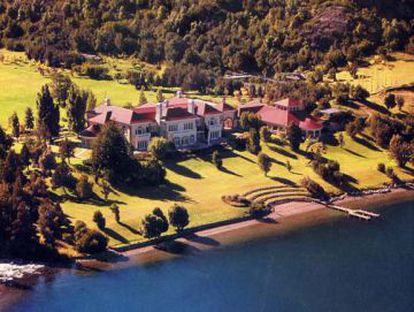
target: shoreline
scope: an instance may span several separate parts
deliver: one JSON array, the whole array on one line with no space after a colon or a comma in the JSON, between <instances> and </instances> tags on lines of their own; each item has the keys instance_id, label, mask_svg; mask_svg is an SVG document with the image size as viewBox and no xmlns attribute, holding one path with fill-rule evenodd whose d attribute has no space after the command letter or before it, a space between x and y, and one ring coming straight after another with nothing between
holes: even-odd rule
<instances>
[{"instance_id":1,"label":"shoreline","mask_svg":"<svg viewBox=\"0 0 414 312\"><path fill-rule=\"evenodd\" d=\"M186 236L160 244L169 246L173 241L172 250L162 249L153 244L119 252L111 259L106 258L80 259L75 262L83 269L92 269L107 270L127 267L139 264L144 264L166 260L188 255L196 254L200 251L211 250L234 244L242 243L266 237L282 235L299 229L335 221L344 217L349 218L346 214L329 208L322 204L314 202L291 202L277 206L276 210L263 219L251 219L222 225L206 229L197 230ZM414 200L414 190L403 188L393 188L389 192L358 196L349 196L336 200L334 204L353 209L362 209L377 210L384 206L396 203ZM374 208L375 204L381 207Z\"/></svg>"},{"instance_id":2,"label":"shoreline","mask_svg":"<svg viewBox=\"0 0 414 312\"><path fill-rule=\"evenodd\" d=\"M276 210L269 215L263 220L249 220L194 232L190 237L176 239L180 252L176 252L161 250L153 245L142 247L119 253L115 259L97 259L77 260L73 269L61 269L61 271L82 270L93 272L127 268L138 265L145 265L189 255L197 255L204 251L217 249L271 237L281 237L295 231L322 224L333 223L348 216L341 212L328 208L322 204L306 202L292 202L285 204L279 205ZM414 190L396 188L387 193L374 194L354 197L350 196L335 201L336 204L356 209L380 210L394 204L414 201ZM33 282L31 276L19 281L25 287L10 287L0 284L0 310L5 310L23 298ZM357 221L361 223L370 221Z\"/></svg>"}]
</instances>

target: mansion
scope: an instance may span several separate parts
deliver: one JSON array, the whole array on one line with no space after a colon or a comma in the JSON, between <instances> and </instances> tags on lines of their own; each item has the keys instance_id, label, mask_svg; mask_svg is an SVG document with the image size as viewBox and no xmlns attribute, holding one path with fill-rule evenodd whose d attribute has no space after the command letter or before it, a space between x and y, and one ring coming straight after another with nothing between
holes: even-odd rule
<instances>
[{"instance_id":1,"label":"mansion","mask_svg":"<svg viewBox=\"0 0 414 312\"><path fill-rule=\"evenodd\" d=\"M307 116L300 101L291 99L286 99L269 105L256 101L242 105L236 109L226 103L224 98L220 103L216 103L184 97L180 91L176 97L160 103L143 105L135 108L129 109L111 105L109 98L100 106L88 113L88 127L79 135L85 146L90 146L100 131L101 127L110 122L114 122L121 128L130 144L138 151L146 151L153 137L163 137L174 143L178 149L190 148L191 149L207 147L221 143L224 129L234 129L242 112L252 112L258 114L265 125L274 131L284 130L292 123L297 124L304 132L308 136L318 137L323 127L321 121L313 117Z\"/></svg>"}]
</instances>

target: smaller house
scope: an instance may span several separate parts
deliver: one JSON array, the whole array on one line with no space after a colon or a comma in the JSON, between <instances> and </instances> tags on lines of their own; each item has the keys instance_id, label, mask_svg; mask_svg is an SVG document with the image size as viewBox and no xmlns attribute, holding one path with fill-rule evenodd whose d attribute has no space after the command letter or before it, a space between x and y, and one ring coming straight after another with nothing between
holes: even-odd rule
<instances>
[{"instance_id":1,"label":"smaller house","mask_svg":"<svg viewBox=\"0 0 414 312\"><path fill-rule=\"evenodd\" d=\"M271 105L268 105L259 101L254 101L238 107L238 115L239 119L243 112L252 112L259 115L263 123L267 125L272 131L285 131L291 124L295 124L300 127L306 136L319 137L321 134L323 127L322 121L315 117L306 114L303 103L299 100L288 98L275 102Z\"/></svg>"}]
</instances>

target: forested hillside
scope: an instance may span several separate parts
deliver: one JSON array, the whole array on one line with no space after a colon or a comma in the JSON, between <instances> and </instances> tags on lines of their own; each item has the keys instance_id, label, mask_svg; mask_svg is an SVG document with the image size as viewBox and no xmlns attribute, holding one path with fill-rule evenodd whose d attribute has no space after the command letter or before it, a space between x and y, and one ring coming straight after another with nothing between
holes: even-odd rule
<instances>
[{"instance_id":1,"label":"forested hillside","mask_svg":"<svg viewBox=\"0 0 414 312\"><path fill-rule=\"evenodd\" d=\"M25 50L31 58L47 62L51 65L69 67L84 60L81 53L101 53L109 55L134 55L145 62L156 63L166 60L183 66L200 67L221 73L226 70L258 72L271 76L276 72L294 70L300 67L307 67L327 60L340 64L364 55L374 53L379 48L390 50L404 49L413 33L413 1L393 1L390 7L390 1L334 0L257 0L76 0L11 0L0 3L0 35L2 44L12 50Z\"/></svg>"}]
</instances>

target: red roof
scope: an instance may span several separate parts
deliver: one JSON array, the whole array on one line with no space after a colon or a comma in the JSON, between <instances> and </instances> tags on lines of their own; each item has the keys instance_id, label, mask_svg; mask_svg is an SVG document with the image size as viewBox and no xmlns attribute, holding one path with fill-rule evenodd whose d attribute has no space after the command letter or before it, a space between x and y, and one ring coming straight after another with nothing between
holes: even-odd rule
<instances>
[{"instance_id":1,"label":"red roof","mask_svg":"<svg viewBox=\"0 0 414 312\"><path fill-rule=\"evenodd\" d=\"M212 105L207 103L208 102L196 102L196 113L198 116L213 115L221 114L221 112L213 106Z\"/></svg>"},{"instance_id":2,"label":"red roof","mask_svg":"<svg viewBox=\"0 0 414 312\"><path fill-rule=\"evenodd\" d=\"M155 118L156 112L155 106L150 106L144 107L143 106L133 109L134 113L132 123L136 124L139 123L148 123L155 122Z\"/></svg>"},{"instance_id":3,"label":"red roof","mask_svg":"<svg viewBox=\"0 0 414 312\"><path fill-rule=\"evenodd\" d=\"M253 101L239 106L238 109L238 116L242 116L240 115L244 112L251 112L256 113L260 111L263 107L268 106L258 101Z\"/></svg>"},{"instance_id":4,"label":"red roof","mask_svg":"<svg viewBox=\"0 0 414 312\"><path fill-rule=\"evenodd\" d=\"M323 127L322 123L317 119L314 117L307 117L305 120L300 122L299 126L301 129L308 130L321 130Z\"/></svg>"},{"instance_id":5,"label":"red roof","mask_svg":"<svg viewBox=\"0 0 414 312\"><path fill-rule=\"evenodd\" d=\"M300 107L301 105L301 101L296 99L290 98L285 98L285 99L277 101L275 104L276 105L287 107Z\"/></svg>"},{"instance_id":6,"label":"red roof","mask_svg":"<svg viewBox=\"0 0 414 312\"><path fill-rule=\"evenodd\" d=\"M286 110L282 110L272 106L268 106L266 105L258 112L263 122L268 124L286 127L292 124L293 123L298 125L300 121L298 117L293 113Z\"/></svg>"},{"instance_id":7,"label":"red roof","mask_svg":"<svg viewBox=\"0 0 414 312\"><path fill-rule=\"evenodd\" d=\"M219 112L231 111L235 111L235 108L225 102L225 99L222 99L224 100L216 105L217 110L221 111Z\"/></svg>"},{"instance_id":8,"label":"red roof","mask_svg":"<svg viewBox=\"0 0 414 312\"><path fill-rule=\"evenodd\" d=\"M185 108L179 107L168 107L165 116L165 120L168 121L180 120L184 119L188 119L197 118L197 116L188 112L189 111Z\"/></svg>"}]
</instances>

